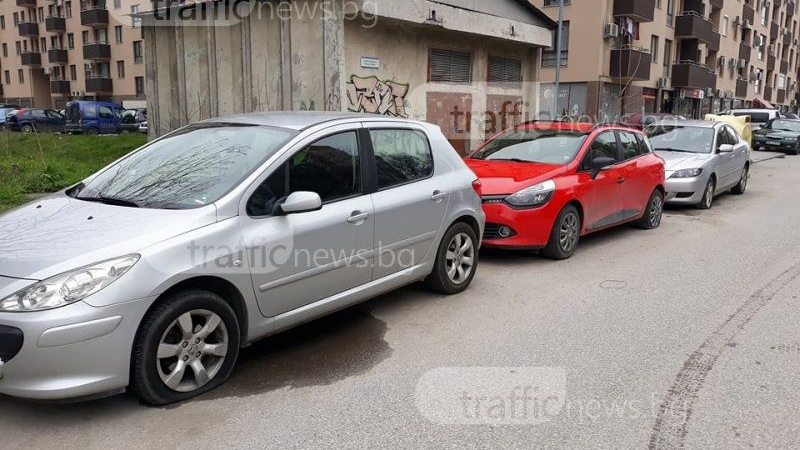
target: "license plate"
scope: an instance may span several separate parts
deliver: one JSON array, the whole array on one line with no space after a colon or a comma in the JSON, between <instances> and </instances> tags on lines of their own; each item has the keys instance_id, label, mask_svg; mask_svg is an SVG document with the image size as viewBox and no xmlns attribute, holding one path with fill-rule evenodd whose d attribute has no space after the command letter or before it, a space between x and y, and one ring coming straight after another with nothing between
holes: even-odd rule
<instances>
[{"instance_id":1,"label":"license plate","mask_svg":"<svg viewBox=\"0 0 800 450\"><path fill-rule=\"evenodd\" d=\"M767 141L766 144L772 146L779 146L781 143L778 141Z\"/></svg>"}]
</instances>

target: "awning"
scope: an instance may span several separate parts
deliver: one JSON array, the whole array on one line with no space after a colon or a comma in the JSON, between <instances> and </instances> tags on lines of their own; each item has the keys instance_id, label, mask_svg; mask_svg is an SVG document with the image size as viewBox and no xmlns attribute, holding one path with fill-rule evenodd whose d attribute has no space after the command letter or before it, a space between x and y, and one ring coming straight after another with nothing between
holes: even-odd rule
<instances>
[{"instance_id":1,"label":"awning","mask_svg":"<svg viewBox=\"0 0 800 450\"><path fill-rule=\"evenodd\" d=\"M756 97L753 102L753 104L754 108L757 104L762 106L763 108L770 109L777 109L771 103L761 98Z\"/></svg>"}]
</instances>

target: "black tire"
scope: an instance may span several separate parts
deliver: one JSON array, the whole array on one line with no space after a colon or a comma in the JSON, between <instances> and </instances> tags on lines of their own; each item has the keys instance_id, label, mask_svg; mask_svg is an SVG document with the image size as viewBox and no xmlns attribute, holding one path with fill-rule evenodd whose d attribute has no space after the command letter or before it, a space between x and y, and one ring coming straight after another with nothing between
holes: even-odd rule
<instances>
[{"instance_id":1,"label":"black tire","mask_svg":"<svg viewBox=\"0 0 800 450\"><path fill-rule=\"evenodd\" d=\"M800 143L796 144L795 145L795 146L786 153L789 155L798 156L796 155L800 154Z\"/></svg>"},{"instance_id":2,"label":"black tire","mask_svg":"<svg viewBox=\"0 0 800 450\"><path fill-rule=\"evenodd\" d=\"M747 188L748 181L749 175L749 164L746 164L743 169L741 177L739 183L735 187L731 189L731 193L735 195L741 195L745 193Z\"/></svg>"},{"instance_id":3,"label":"black tire","mask_svg":"<svg viewBox=\"0 0 800 450\"><path fill-rule=\"evenodd\" d=\"M580 214L577 208L571 204L567 204L561 211L557 217L550 234L548 242L542 253L545 257L556 260L564 260L572 257L576 250L580 239L580 235L582 228L582 222Z\"/></svg>"},{"instance_id":4,"label":"black tire","mask_svg":"<svg viewBox=\"0 0 800 450\"><path fill-rule=\"evenodd\" d=\"M233 371L240 347L240 328L235 313L229 304L219 296L211 292L196 290L179 293L163 301L150 311L141 324L135 340L132 354L131 381L132 390L144 404L160 406L185 400L216 388L225 382ZM211 361L218 365L216 372L209 374L209 381L195 390L181 392L167 386L160 375L164 369L170 370L168 366L161 365L170 363L169 358L157 359L157 353L162 339L167 339L176 328L176 321L187 313L200 311L216 314L224 326L223 332L227 332L227 352L224 356L204 355L196 360ZM187 346L186 341L195 342L194 337L188 338L184 335L174 344L180 353L175 358L174 365L179 364L181 359L189 356L180 356L187 352L200 351L200 345L206 344L206 340ZM185 380L188 374L197 383L196 372L190 364L184 364L185 374L180 378ZM202 333L201 324L195 326L191 321L194 334ZM216 327L217 332L208 338L216 338L221 327Z\"/></svg>"},{"instance_id":5,"label":"black tire","mask_svg":"<svg viewBox=\"0 0 800 450\"><path fill-rule=\"evenodd\" d=\"M712 176L706 186L704 192L704 194L700 202L696 206L698 209L707 210L712 208L714 196L716 192L716 179Z\"/></svg>"},{"instance_id":6,"label":"black tire","mask_svg":"<svg viewBox=\"0 0 800 450\"><path fill-rule=\"evenodd\" d=\"M33 133L35 132L35 128L30 124L24 124L20 126L20 131L24 133Z\"/></svg>"},{"instance_id":7,"label":"black tire","mask_svg":"<svg viewBox=\"0 0 800 450\"><path fill-rule=\"evenodd\" d=\"M450 227L443 237L436 254L436 259L433 271L425 281L429 288L441 294L450 295L461 293L469 287L474 277L478 267L478 240L475 230L465 222L457 222ZM471 245L470 250L460 254L461 249L465 248L465 244L461 244L456 259L451 261L448 256L457 246L456 237L461 237L461 242L468 238ZM458 270L456 267L456 277L452 278L449 272L457 263L463 272L467 258L471 258L471 265L466 273L458 279Z\"/></svg>"},{"instance_id":8,"label":"black tire","mask_svg":"<svg viewBox=\"0 0 800 450\"><path fill-rule=\"evenodd\" d=\"M634 224L638 229L649 230L658 228L662 220L665 200L664 202L664 193L659 189L655 189L649 199L643 216L637 221Z\"/></svg>"},{"instance_id":9,"label":"black tire","mask_svg":"<svg viewBox=\"0 0 800 450\"><path fill-rule=\"evenodd\" d=\"M99 133L99 129L95 128L89 128L86 133L86 134L91 135L98 135Z\"/></svg>"}]
</instances>

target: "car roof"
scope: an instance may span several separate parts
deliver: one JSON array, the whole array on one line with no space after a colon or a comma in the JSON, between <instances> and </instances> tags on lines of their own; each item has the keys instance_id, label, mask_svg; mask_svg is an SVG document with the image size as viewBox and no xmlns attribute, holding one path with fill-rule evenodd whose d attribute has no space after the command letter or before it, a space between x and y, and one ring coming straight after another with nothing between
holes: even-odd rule
<instances>
[{"instance_id":1,"label":"car roof","mask_svg":"<svg viewBox=\"0 0 800 450\"><path fill-rule=\"evenodd\" d=\"M345 112L322 112L299 111L295 112L270 112L241 114L224 116L205 120L199 123L236 123L240 124L273 126L301 131L316 125L329 122L358 119L387 122L395 121L403 123L417 123L417 121L409 119L391 117L372 114L364 114Z\"/></svg>"},{"instance_id":2,"label":"car roof","mask_svg":"<svg viewBox=\"0 0 800 450\"><path fill-rule=\"evenodd\" d=\"M700 120L689 119L685 120L676 121L672 120L662 120L658 121L650 126L667 125L674 125L683 127L702 128L712 128L725 123L718 121L712 121Z\"/></svg>"}]
</instances>

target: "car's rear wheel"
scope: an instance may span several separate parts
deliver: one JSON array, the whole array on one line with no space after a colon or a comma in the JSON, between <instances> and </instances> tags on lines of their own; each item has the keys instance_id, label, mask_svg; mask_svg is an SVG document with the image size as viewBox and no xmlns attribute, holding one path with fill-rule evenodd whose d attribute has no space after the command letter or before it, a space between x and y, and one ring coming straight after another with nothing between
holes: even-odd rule
<instances>
[{"instance_id":1,"label":"car's rear wheel","mask_svg":"<svg viewBox=\"0 0 800 450\"><path fill-rule=\"evenodd\" d=\"M574 205L570 204L565 206L559 214L552 229L548 243L542 251L543 255L551 259L562 260L570 258L575 252L580 238L581 228L581 218L578 210Z\"/></svg>"},{"instance_id":2,"label":"car's rear wheel","mask_svg":"<svg viewBox=\"0 0 800 450\"><path fill-rule=\"evenodd\" d=\"M740 180L736 186L731 189L731 193L737 195L741 195L745 193L747 187L749 175L749 166L747 163L743 169L742 174Z\"/></svg>"},{"instance_id":3,"label":"car's rear wheel","mask_svg":"<svg viewBox=\"0 0 800 450\"><path fill-rule=\"evenodd\" d=\"M32 124L23 124L20 128L21 132L26 133L33 133L35 130Z\"/></svg>"},{"instance_id":4,"label":"car's rear wheel","mask_svg":"<svg viewBox=\"0 0 800 450\"><path fill-rule=\"evenodd\" d=\"M457 222L448 229L443 238L437 252L433 271L426 281L430 288L440 293L450 295L460 293L467 289L475 275L478 264L478 241L476 233L472 227L462 222Z\"/></svg>"},{"instance_id":5,"label":"car's rear wheel","mask_svg":"<svg viewBox=\"0 0 800 450\"><path fill-rule=\"evenodd\" d=\"M235 313L229 304L216 294L205 291L187 291L173 296L160 303L145 317L135 340L132 361L132 388L143 403L154 405L164 405L184 400L216 388L227 380L233 370L238 354L240 342L239 326Z\"/></svg>"},{"instance_id":6,"label":"car's rear wheel","mask_svg":"<svg viewBox=\"0 0 800 450\"><path fill-rule=\"evenodd\" d=\"M697 208L707 210L712 208L715 194L716 186L716 181L714 177L711 177L708 182L705 188L703 197L700 202L697 206Z\"/></svg>"},{"instance_id":7,"label":"car's rear wheel","mask_svg":"<svg viewBox=\"0 0 800 450\"><path fill-rule=\"evenodd\" d=\"M95 128L90 128L87 130L87 134L92 135L98 135L99 133L99 129Z\"/></svg>"},{"instance_id":8,"label":"car's rear wheel","mask_svg":"<svg viewBox=\"0 0 800 450\"><path fill-rule=\"evenodd\" d=\"M646 207L644 215L634 224L637 228L648 230L658 228L662 220L665 200L664 202L664 193L659 189L655 189L651 195Z\"/></svg>"}]
</instances>

